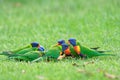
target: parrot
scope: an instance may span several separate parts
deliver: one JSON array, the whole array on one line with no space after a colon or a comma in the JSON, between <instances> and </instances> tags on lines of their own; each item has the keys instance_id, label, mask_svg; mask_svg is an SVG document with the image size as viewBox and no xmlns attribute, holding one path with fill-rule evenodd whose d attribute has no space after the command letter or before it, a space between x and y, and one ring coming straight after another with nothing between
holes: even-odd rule
<instances>
[{"instance_id":1,"label":"parrot","mask_svg":"<svg viewBox=\"0 0 120 80\"><path fill-rule=\"evenodd\" d=\"M74 52L77 52L79 54L83 54L83 57L87 58L96 57L94 56L99 56L110 55L114 55L112 54L104 54L103 52L99 53L101 52L94 50L96 49L90 49L81 45L79 42L76 42L76 39L72 38L71 37L68 41L68 43L72 45L74 50L76 51ZM77 49L76 47L77 45Z\"/></svg>"},{"instance_id":2,"label":"parrot","mask_svg":"<svg viewBox=\"0 0 120 80\"><path fill-rule=\"evenodd\" d=\"M62 45L61 43L62 48L62 52L61 50L59 57L58 58L58 60L60 60L66 57L71 56L71 52L68 44L64 43Z\"/></svg>"},{"instance_id":3,"label":"parrot","mask_svg":"<svg viewBox=\"0 0 120 80\"><path fill-rule=\"evenodd\" d=\"M4 55L17 54L24 54L30 51L44 51L44 47L39 45L40 44L36 42L32 42L31 44L19 49L11 51L4 51L1 53L0 54L0 55Z\"/></svg>"},{"instance_id":4,"label":"parrot","mask_svg":"<svg viewBox=\"0 0 120 80\"><path fill-rule=\"evenodd\" d=\"M37 42L34 42L30 43L30 44L23 47L22 48L11 51L13 53L15 53L27 48L38 47L40 47L40 44Z\"/></svg>"},{"instance_id":5,"label":"parrot","mask_svg":"<svg viewBox=\"0 0 120 80\"><path fill-rule=\"evenodd\" d=\"M79 45L75 45L77 44L74 42L73 43L73 38L70 38L68 41L68 43L72 52L70 53L72 54L76 57L80 56L81 58L85 58L86 56L85 55L81 53L81 49ZM73 53L73 51L74 51L74 52Z\"/></svg>"},{"instance_id":6,"label":"parrot","mask_svg":"<svg viewBox=\"0 0 120 80\"><path fill-rule=\"evenodd\" d=\"M0 54L0 55L4 55L8 57L8 59L12 59L24 61L30 61L34 59L40 57L37 55L42 54L40 53L44 53L44 47L39 45L40 44L36 42L32 42L32 43L29 44L31 45L28 45L22 48L16 50L10 51L4 51L1 53ZM34 53L35 53L35 54L34 55ZM32 58L32 56L33 56L33 57ZM38 53L39 53L39 54L38 54Z\"/></svg>"}]
</instances>

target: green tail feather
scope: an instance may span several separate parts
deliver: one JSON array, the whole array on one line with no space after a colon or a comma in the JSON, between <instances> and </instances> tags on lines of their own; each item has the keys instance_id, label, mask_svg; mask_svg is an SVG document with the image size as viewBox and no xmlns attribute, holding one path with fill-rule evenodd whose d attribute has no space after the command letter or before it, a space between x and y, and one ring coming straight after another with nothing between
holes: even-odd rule
<instances>
[{"instance_id":1,"label":"green tail feather","mask_svg":"<svg viewBox=\"0 0 120 80\"><path fill-rule=\"evenodd\" d=\"M101 51L95 50L100 53L111 52L110 50L102 51L103 50L99 50Z\"/></svg>"},{"instance_id":2,"label":"green tail feather","mask_svg":"<svg viewBox=\"0 0 120 80\"><path fill-rule=\"evenodd\" d=\"M9 56L7 57L14 56L17 54L12 54L11 51L2 51L4 52L0 53L0 55Z\"/></svg>"},{"instance_id":3,"label":"green tail feather","mask_svg":"<svg viewBox=\"0 0 120 80\"><path fill-rule=\"evenodd\" d=\"M13 54L9 51L2 51L4 52L0 53L0 55L3 55L8 57L8 58L12 57L19 56L19 54Z\"/></svg>"},{"instance_id":4,"label":"green tail feather","mask_svg":"<svg viewBox=\"0 0 120 80\"><path fill-rule=\"evenodd\" d=\"M4 51L0 53L0 55L3 55L8 56L12 53L9 51Z\"/></svg>"},{"instance_id":5,"label":"green tail feather","mask_svg":"<svg viewBox=\"0 0 120 80\"><path fill-rule=\"evenodd\" d=\"M108 54L100 53L102 54L98 56L117 56L114 54Z\"/></svg>"}]
</instances>

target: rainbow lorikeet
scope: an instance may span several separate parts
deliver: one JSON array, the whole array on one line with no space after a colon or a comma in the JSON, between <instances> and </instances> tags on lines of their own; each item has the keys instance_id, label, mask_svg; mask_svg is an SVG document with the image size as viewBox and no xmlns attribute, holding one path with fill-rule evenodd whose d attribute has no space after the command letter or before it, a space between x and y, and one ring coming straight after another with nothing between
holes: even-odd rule
<instances>
[{"instance_id":1,"label":"rainbow lorikeet","mask_svg":"<svg viewBox=\"0 0 120 80\"><path fill-rule=\"evenodd\" d=\"M64 43L60 45L62 46L62 51L60 52L60 56L57 58L60 60L67 56L71 56L71 52L68 44Z\"/></svg>"},{"instance_id":2,"label":"rainbow lorikeet","mask_svg":"<svg viewBox=\"0 0 120 80\"><path fill-rule=\"evenodd\" d=\"M90 49L81 45L78 41L77 43L76 40L77 39L71 38L68 40L69 42L73 47L73 48L78 55L81 54L83 54L83 57L91 58L92 57L98 56L109 55L113 55L111 54L106 54L102 53L104 51L101 51L101 53L99 51L92 49Z\"/></svg>"},{"instance_id":3,"label":"rainbow lorikeet","mask_svg":"<svg viewBox=\"0 0 120 80\"><path fill-rule=\"evenodd\" d=\"M22 50L29 48L38 48L39 51L44 51L44 47L42 46L37 42L34 42L30 43L30 44L23 47L19 49L11 51L12 53L16 53Z\"/></svg>"},{"instance_id":4,"label":"rainbow lorikeet","mask_svg":"<svg viewBox=\"0 0 120 80\"><path fill-rule=\"evenodd\" d=\"M1 55L9 56L8 57L8 59L13 59L23 61L31 61L41 56L43 56L44 52L44 47L40 46L39 43L35 42L33 42L28 45L22 48L12 51L5 51L1 53L0 54Z\"/></svg>"},{"instance_id":5,"label":"rainbow lorikeet","mask_svg":"<svg viewBox=\"0 0 120 80\"><path fill-rule=\"evenodd\" d=\"M39 45L40 44L36 42L32 42L32 43L26 46L16 50L10 51L3 51L0 55L4 55L15 54L24 54L30 51L44 51L44 47Z\"/></svg>"}]
</instances>

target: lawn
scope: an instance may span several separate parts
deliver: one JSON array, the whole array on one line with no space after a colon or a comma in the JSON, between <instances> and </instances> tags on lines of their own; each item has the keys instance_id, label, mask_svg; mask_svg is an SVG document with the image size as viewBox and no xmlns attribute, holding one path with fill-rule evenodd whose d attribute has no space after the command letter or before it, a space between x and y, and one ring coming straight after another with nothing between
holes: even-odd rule
<instances>
[{"instance_id":1,"label":"lawn","mask_svg":"<svg viewBox=\"0 0 120 80\"><path fill-rule=\"evenodd\" d=\"M82 60L68 59L56 62L45 62L33 63L19 62L2 60L6 58L4 56L0 56L0 80L104 80L115 79L120 80L120 24L120 0L64 0L10 0L0 0L0 52L7 50L12 50L23 46L30 43L30 42L37 41L46 48L46 51L52 45L56 43L58 39L63 39L67 40L72 37L77 39L81 44L86 46L89 47L94 47L99 46L104 50L111 50L110 54L114 54L117 56L106 56L93 58L85 60Z\"/></svg>"}]
</instances>

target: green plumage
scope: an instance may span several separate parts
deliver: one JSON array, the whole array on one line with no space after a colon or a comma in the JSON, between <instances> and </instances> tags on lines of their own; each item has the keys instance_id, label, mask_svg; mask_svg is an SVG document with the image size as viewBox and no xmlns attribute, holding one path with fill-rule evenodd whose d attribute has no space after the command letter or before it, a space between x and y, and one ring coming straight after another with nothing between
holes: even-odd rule
<instances>
[{"instance_id":1,"label":"green plumage","mask_svg":"<svg viewBox=\"0 0 120 80\"><path fill-rule=\"evenodd\" d=\"M17 53L25 49L29 49L32 48L31 44L30 44L28 45L27 45L21 48L20 48L9 52L13 53Z\"/></svg>"},{"instance_id":2,"label":"green plumage","mask_svg":"<svg viewBox=\"0 0 120 80\"><path fill-rule=\"evenodd\" d=\"M38 51L38 48L36 47L30 47L32 48L27 48L19 51L14 54L24 54L31 51Z\"/></svg>"},{"instance_id":3,"label":"green plumage","mask_svg":"<svg viewBox=\"0 0 120 80\"><path fill-rule=\"evenodd\" d=\"M59 56L62 49L62 47L60 46L55 46L57 47L53 47L49 49L49 50L45 52L45 56L50 57L56 58L56 60Z\"/></svg>"},{"instance_id":4,"label":"green plumage","mask_svg":"<svg viewBox=\"0 0 120 80\"><path fill-rule=\"evenodd\" d=\"M40 61L42 60L40 59L49 61L52 60L57 60L57 59L59 56L62 48L60 47L62 46L55 46L57 47L53 47L49 49L49 50L44 52L38 51L36 50L39 49L35 47L23 49L17 52L16 50L16 53L6 52L1 53L1 55L5 55L8 56L9 59L14 59L20 61L34 61L34 59L36 63L36 61ZM39 60L36 60L37 59Z\"/></svg>"},{"instance_id":5,"label":"green plumage","mask_svg":"<svg viewBox=\"0 0 120 80\"><path fill-rule=\"evenodd\" d=\"M4 55L9 56L12 54L12 55L15 54L13 55L20 54L24 54L31 51L37 51L39 49L36 47L30 47L32 48L27 48L16 51L15 52L11 51L4 51L1 53L0 54L0 55Z\"/></svg>"},{"instance_id":6,"label":"green plumage","mask_svg":"<svg viewBox=\"0 0 120 80\"><path fill-rule=\"evenodd\" d=\"M10 56L9 59L14 59L20 61L32 61L38 58L43 56L45 54L43 52L37 51L31 51L29 52L28 52L24 54L18 54L15 56Z\"/></svg>"},{"instance_id":7,"label":"green plumage","mask_svg":"<svg viewBox=\"0 0 120 80\"><path fill-rule=\"evenodd\" d=\"M0 54L1 55L9 56L8 57L8 59L13 59L21 61L31 61L41 56L42 53L43 55L43 52L39 51L38 52L38 47L33 47L30 45L28 45L26 46L16 50L10 51L4 51L1 53Z\"/></svg>"},{"instance_id":8,"label":"green plumage","mask_svg":"<svg viewBox=\"0 0 120 80\"><path fill-rule=\"evenodd\" d=\"M77 42L77 45L79 45L81 50L81 53L85 55L86 55L87 58L95 57L96 56L100 56L111 55L112 56L114 54L109 54L101 53L95 50L91 49L88 48L81 45L79 44L81 43Z\"/></svg>"}]
</instances>

